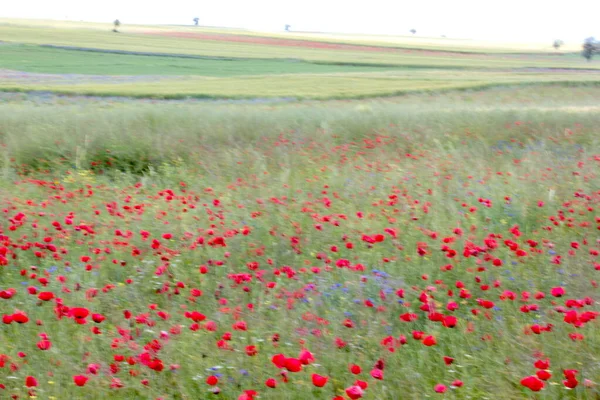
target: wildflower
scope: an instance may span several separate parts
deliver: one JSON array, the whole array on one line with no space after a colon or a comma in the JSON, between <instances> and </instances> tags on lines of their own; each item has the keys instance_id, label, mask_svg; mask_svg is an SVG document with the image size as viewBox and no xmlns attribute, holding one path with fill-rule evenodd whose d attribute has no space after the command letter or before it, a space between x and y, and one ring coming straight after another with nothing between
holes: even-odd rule
<instances>
[{"instance_id":1,"label":"wildflower","mask_svg":"<svg viewBox=\"0 0 600 400\"><path fill-rule=\"evenodd\" d=\"M316 374L312 374L311 379L314 386L319 387L323 387L327 382L329 378L327 377Z\"/></svg>"},{"instance_id":2,"label":"wildflower","mask_svg":"<svg viewBox=\"0 0 600 400\"><path fill-rule=\"evenodd\" d=\"M89 378L84 375L75 375L77 376L73 376L73 380L75 384L75 385L80 387L85 386Z\"/></svg>"}]
</instances>

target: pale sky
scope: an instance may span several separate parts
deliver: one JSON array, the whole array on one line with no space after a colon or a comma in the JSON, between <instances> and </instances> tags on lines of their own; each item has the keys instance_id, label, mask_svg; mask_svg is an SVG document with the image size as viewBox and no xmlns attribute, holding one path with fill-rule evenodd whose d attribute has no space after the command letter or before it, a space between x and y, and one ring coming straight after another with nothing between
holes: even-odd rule
<instances>
[{"instance_id":1,"label":"pale sky","mask_svg":"<svg viewBox=\"0 0 600 400\"><path fill-rule=\"evenodd\" d=\"M80 20L96 22L110 22L117 18L124 24L182 24L191 25L193 17L199 17L201 25L236 27L259 30L282 31L285 24L290 24L293 30L379 34L406 34L411 29L416 29L418 35L437 36L514 41L545 41L557 39L568 41L580 41L589 36L600 37L600 0L573 0L566 2L554 0L414 0L410 1L392 0L214 0L171 0L165 1L145 0L0 0L0 17L34 18Z\"/></svg>"}]
</instances>

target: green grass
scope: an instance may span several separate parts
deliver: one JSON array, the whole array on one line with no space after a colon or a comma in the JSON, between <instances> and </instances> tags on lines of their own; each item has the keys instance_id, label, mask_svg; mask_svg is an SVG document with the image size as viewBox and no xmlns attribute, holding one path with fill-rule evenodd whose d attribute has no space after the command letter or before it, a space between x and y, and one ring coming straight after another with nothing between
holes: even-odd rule
<instances>
[{"instance_id":1,"label":"green grass","mask_svg":"<svg viewBox=\"0 0 600 400\"><path fill-rule=\"evenodd\" d=\"M62 158L66 165L87 165L96 157L108 152L114 157L121 155L127 163L139 160L143 168L148 159L154 167L180 159L192 163L199 155L195 153L205 142L239 147L254 146L261 135L274 135L294 129L312 134L316 140L321 128L340 134L350 140L360 140L364 133L382 129L391 124L401 126L407 131L425 131L423 141L430 142L437 138L440 129L456 132L466 129L488 133L488 125L497 127L493 134L486 134L478 145L491 144L507 138L512 132L503 130L503 122L507 119L542 122L546 121L552 129L561 132L553 125L586 122L586 126L593 127L600 94L596 87L532 86L521 88L504 88L446 93L412 94L402 97L377 100L313 102L254 105L221 105L182 103L151 104L146 101L106 102L93 101L86 104L75 98L69 101L32 106L29 102L9 102L2 106L0 117L0 133L6 146L5 153L15 159L16 164L27 166L46 160L53 162Z\"/></svg>"}]
</instances>

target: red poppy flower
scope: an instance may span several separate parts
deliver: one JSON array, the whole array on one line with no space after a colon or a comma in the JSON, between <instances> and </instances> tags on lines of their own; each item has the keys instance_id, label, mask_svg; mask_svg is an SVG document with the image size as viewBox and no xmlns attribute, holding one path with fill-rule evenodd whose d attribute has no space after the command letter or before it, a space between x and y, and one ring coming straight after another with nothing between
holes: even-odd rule
<instances>
[{"instance_id":1,"label":"red poppy flower","mask_svg":"<svg viewBox=\"0 0 600 400\"><path fill-rule=\"evenodd\" d=\"M361 368L360 366L355 364L351 364L349 369L352 374L357 375L361 373Z\"/></svg>"},{"instance_id":2,"label":"red poppy flower","mask_svg":"<svg viewBox=\"0 0 600 400\"><path fill-rule=\"evenodd\" d=\"M455 327L457 323L457 319L456 317L452 315L447 315L449 316L444 316L442 323L444 327L451 328Z\"/></svg>"},{"instance_id":3,"label":"red poppy flower","mask_svg":"<svg viewBox=\"0 0 600 400\"><path fill-rule=\"evenodd\" d=\"M454 358L446 356L443 357L444 362L446 365L450 365L454 362Z\"/></svg>"},{"instance_id":4,"label":"red poppy flower","mask_svg":"<svg viewBox=\"0 0 600 400\"><path fill-rule=\"evenodd\" d=\"M219 380L218 379L216 376L212 376L207 377L206 382L208 385L213 386L217 385Z\"/></svg>"},{"instance_id":5,"label":"red poppy flower","mask_svg":"<svg viewBox=\"0 0 600 400\"><path fill-rule=\"evenodd\" d=\"M564 377L567 379L575 379L577 374L580 371L572 369L567 369L569 370L563 370Z\"/></svg>"},{"instance_id":6,"label":"red poppy flower","mask_svg":"<svg viewBox=\"0 0 600 400\"><path fill-rule=\"evenodd\" d=\"M363 396L363 392L364 393L362 388L356 385L355 385L345 389L345 392L348 397L353 400L359 399Z\"/></svg>"},{"instance_id":7,"label":"red poppy flower","mask_svg":"<svg viewBox=\"0 0 600 400\"><path fill-rule=\"evenodd\" d=\"M303 365L308 365L312 363L315 359L313 354L309 351L305 349L302 349L298 357L299 359Z\"/></svg>"},{"instance_id":8,"label":"red poppy flower","mask_svg":"<svg viewBox=\"0 0 600 400\"><path fill-rule=\"evenodd\" d=\"M374 368L376 369L371 370L371 372L370 373L373 378L379 380L383 380L383 371L380 369Z\"/></svg>"},{"instance_id":9,"label":"red poppy flower","mask_svg":"<svg viewBox=\"0 0 600 400\"><path fill-rule=\"evenodd\" d=\"M270 388L276 388L277 384L276 380L272 378L270 378L265 381L265 385Z\"/></svg>"},{"instance_id":10,"label":"red poppy flower","mask_svg":"<svg viewBox=\"0 0 600 400\"><path fill-rule=\"evenodd\" d=\"M250 356L254 356L259 353L255 345L248 345L245 350L247 355Z\"/></svg>"},{"instance_id":11,"label":"red poppy flower","mask_svg":"<svg viewBox=\"0 0 600 400\"><path fill-rule=\"evenodd\" d=\"M75 384L75 385L80 387L85 386L89 378L84 375L75 375L77 376L73 376L73 380Z\"/></svg>"},{"instance_id":12,"label":"red poppy flower","mask_svg":"<svg viewBox=\"0 0 600 400\"><path fill-rule=\"evenodd\" d=\"M432 346L438 343L435 337L430 335L430 336L425 337L423 340L423 344L426 346Z\"/></svg>"},{"instance_id":13,"label":"red poppy flower","mask_svg":"<svg viewBox=\"0 0 600 400\"><path fill-rule=\"evenodd\" d=\"M101 314L93 314L92 316L92 320L96 323L100 323L104 321L107 318Z\"/></svg>"},{"instance_id":14,"label":"red poppy flower","mask_svg":"<svg viewBox=\"0 0 600 400\"><path fill-rule=\"evenodd\" d=\"M537 377L535 376L529 376L524 378L520 381L521 385L522 385L535 392L537 392L543 389L545 385L544 382Z\"/></svg>"},{"instance_id":15,"label":"red poppy flower","mask_svg":"<svg viewBox=\"0 0 600 400\"><path fill-rule=\"evenodd\" d=\"M540 370L536 371L536 376L540 379L544 381L545 381L549 380L552 376L551 373L546 370Z\"/></svg>"},{"instance_id":16,"label":"red poppy flower","mask_svg":"<svg viewBox=\"0 0 600 400\"><path fill-rule=\"evenodd\" d=\"M237 321L232 326L234 330L245 331L248 329L245 321Z\"/></svg>"},{"instance_id":17,"label":"red poppy flower","mask_svg":"<svg viewBox=\"0 0 600 400\"><path fill-rule=\"evenodd\" d=\"M53 292L40 292L38 295L38 299L42 300L43 301L48 301L54 298L54 296Z\"/></svg>"},{"instance_id":18,"label":"red poppy flower","mask_svg":"<svg viewBox=\"0 0 600 400\"><path fill-rule=\"evenodd\" d=\"M82 319L86 318L89 314L89 310L86 308L79 307L75 307L70 310L71 315L76 319Z\"/></svg>"},{"instance_id":19,"label":"red poppy flower","mask_svg":"<svg viewBox=\"0 0 600 400\"><path fill-rule=\"evenodd\" d=\"M43 339L37 343L37 347L41 350L46 351L44 350L48 350L51 348L52 344L50 341L51 340Z\"/></svg>"},{"instance_id":20,"label":"red poppy flower","mask_svg":"<svg viewBox=\"0 0 600 400\"><path fill-rule=\"evenodd\" d=\"M574 389L578 384L579 383L577 379L573 377L574 378L571 378L564 380L563 381L564 386L571 389Z\"/></svg>"},{"instance_id":21,"label":"red poppy flower","mask_svg":"<svg viewBox=\"0 0 600 400\"><path fill-rule=\"evenodd\" d=\"M256 391L252 390L245 390L243 394L238 397L238 400L254 400L255 398L258 394Z\"/></svg>"},{"instance_id":22,"label":"red poppy flower","mask_svg":"<svg viewBox=\"0 0 600 400\"><path fill-rule=\"evenodd\" d=\"M418 318L418 316L416 314L412 313L405 313L400 315L400 320L407 322L411 322L417 320Z\"/></svg>"},{"instance_id":23,"label":"red poppy flower","mask_svg":"<svg viewBox=\"0 0 600 400\"><path fill-rule=\"evenodd\" d=\"M354 383L354 385L359 386L361 389L366 390L368 387L368 383L365 381L360 380L356 380Z\"/></svg>"},{"instance_id":24,"label":"red poppy flower","mask_svg":"<svg viewBox=\"0 0 600 400\"><path fill-rule=\"evenodd\" d=\"M273 356L271 360L274 365L278 368L280 368L280 369L285 367L286 357L282 354L278 354L274 356Z\"/></svg>"},{"instance_id":25,"label":"red poppy flower","mask_svg":"<svg viewBox=\"0 0 600 400\"><path fill-rule=\"evenodd\" d=\"M301 361L295 358L287 358L284 365L287 370L291 372L298 372L302 370L302 365Z\"/></svg>"},{"instance_id":26,"label":"red poppy flower","mask_svg":"<svg viewBox=\"0 0 600 400\"><path fill-rule=\"evenodd\" d=\"M13 297L17 292L14 288L8 288L10 289L0 291L0 298L5 299L9 299ZM1 263L0 265L2 265Z\"/></svg>"},{"instance_id":27,"label":"red poppy flower","mask_svg":"<svg viewBox=\"0 0 600 400\"><path fill-rule=\"evenodd\" d=\"M12 315L12 321L16 322L20 324L27 323L29 320L28 315L23 312L17 312Z\"/></svg>"},{"instance_id":28,"label":"red poppy flower","mask_svg":"<svg viewBox=\"0 0 600 400\"><path fill-rule=\"evenodd\" d=\"M227 247L225 240L223 237L212 237L208 242L209 246L216 247Z\"/></svg>"},{"instance_id":29,"label":"red poppy flower","mask_svg":"<svg viewBox=\"0 0 600 400\"><path fill-rule=\"evenodd\" d=\"M30 387L36 387L38 386L38 382L37 379L32 376L27 376L25 380L25 386Z\"/></svg>"},{"instance_id":30,"label":"red poppy flower","mask_svg":"<svg viewBox=\"0 0 600 400\"><path fill-rule=\"evenodd\" d=\"M441 384L437 384L436 386L435 384L434 391L437 393L445 393L447 391L447 387L445 385Z\"/></svg>"},{"instance_id":31,"label":"red poppy flower","mask_svg":"<svg viewBox=\"0 0 600 400\"><path fill-rule=\"evenodd\" d=\"M323 387L327 382L329 378L327 377L316 374L312 374L311 378L312 380L313 385L317 387Z\"/></svg>"}]
</instances>

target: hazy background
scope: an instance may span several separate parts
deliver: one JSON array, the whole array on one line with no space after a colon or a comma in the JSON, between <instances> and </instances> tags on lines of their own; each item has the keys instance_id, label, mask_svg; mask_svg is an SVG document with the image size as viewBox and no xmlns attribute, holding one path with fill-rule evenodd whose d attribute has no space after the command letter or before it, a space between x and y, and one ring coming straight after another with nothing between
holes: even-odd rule
<instances>
[{"instance_id":1,"label":"hazy background","mask_svg":"<svg viewBox=\"0 0 600 400\"><path fill-rule=\"evenodd\" d=\"M270 31L282 31L285 24L290 24L294 30L380 34L407 34L410 29L416 29L418 35L518 41L545 41L556 39L580 41L589 36L600 36L598 18L600 14L600 1L578 0L556 3L538 0L511 0L497 1L475 0L439 1L435 0L406 2L400 1L371 0L359 3L343 0L314 0L292 1L270 0L229 0L221 1L173 0L158 3L138 0L111 0L97 1L63 0L12 1L4 0L0 12L2 17L59 19L110 22L117 18L124 24L180 24L191 25L193 17L199 17L201 25L236 27Z\"/></svg>"}]
</instances>

